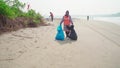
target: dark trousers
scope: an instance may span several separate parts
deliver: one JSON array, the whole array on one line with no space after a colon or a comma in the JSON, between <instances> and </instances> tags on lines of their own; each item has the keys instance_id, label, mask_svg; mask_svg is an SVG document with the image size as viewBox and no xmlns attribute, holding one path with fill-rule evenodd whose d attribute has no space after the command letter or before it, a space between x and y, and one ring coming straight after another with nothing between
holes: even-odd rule
<instances>
[{"instance_id":1,"label":"dark trousers","mask_svg":"<svg viewBox=\"0 0 120 68\"><path fill-rule=\"evenodd\" d=\"M51 21L53 21L53 17L51 17Z\"/></svg>"},{"instance_id":2,"label":"dark trousers","mask_svg":"<svg viewBox=\"0 0 120 68\"><path fill-rule=\"evenodd\" d=\"M69 37L69 31L64 32L66 33L66 37Z\"/></svg>"}]
</instances>

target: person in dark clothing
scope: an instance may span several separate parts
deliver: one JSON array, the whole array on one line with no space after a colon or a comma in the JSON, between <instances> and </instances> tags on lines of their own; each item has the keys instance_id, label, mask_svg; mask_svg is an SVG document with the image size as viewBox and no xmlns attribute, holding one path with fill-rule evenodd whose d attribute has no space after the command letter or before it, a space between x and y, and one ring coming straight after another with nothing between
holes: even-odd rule
<instances>
[{"instance_id":1,"label":"person in dark clothing","mask_svg":"<svg viewBox=\"0 0 120 68\"><path fill-rule=\"evenodd\" d=\"M53 22L53 20L54 16L52 12L50 12L51 21Z\"/></svg>"},{"instance_id":2,"label":"person in dark clothing","mask_svg":"<svg viewBox=\"0 0 120 68\"><path fill-rule=\"evenodd\" d=\"M89 21L89 16L87 16L87 21Z\"/></svg>"}]
</instances>

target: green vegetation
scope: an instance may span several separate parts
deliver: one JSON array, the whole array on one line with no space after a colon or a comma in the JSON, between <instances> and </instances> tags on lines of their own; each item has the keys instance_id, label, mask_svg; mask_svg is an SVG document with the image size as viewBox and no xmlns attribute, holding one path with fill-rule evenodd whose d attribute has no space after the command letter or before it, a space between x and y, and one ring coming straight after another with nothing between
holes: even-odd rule
<instances>
[{"instance_id":1,"label":"green vegetation","mask_svg":"<svg viewBox=\"0 0 120 68\"><path fill-rule=\"evenodd\" d=\"M1 32L1 31L6 30L4 31L11 30L11 31L14 30L19 29L21 26L21 28L26 27L35 27L39 25L40 23L44 23L43 18L40 14L35 12L35 10L31 9L30 9L26 12L22 11L22 9L24 9L26 4L21 2L18 0L0 0L0 34Z\"/></svg>"},{"instance_id":2,"label":"green vegetation","mask_svg":"<svg viewBox=\"0 0 120 68\"><path fill-rule=\"evenodd\" d=\"M25 17L27 17L32 18L35 23L39 23L39 21L42 22L40 19L42 19L42 16L38 13L37 13L32 9L30 10L26 13L22 15Z\"/></svg>"},{"instance_id":3,"label":"green vegetation","mask_svg":"<svg viewBox=\"0 0 120 68\"><path fill-rule=\"evenodd\" d=\"M0 15L3 15L9 18L15 18L19 16L21 16L19 15L24 13L20 10L20 8L24 8L25 4L24 5L17 0L12 0L14 1L8 0L0 0Z\"/></svg>"},{"instance_id":4,"label":"green vegetation","mask_svg":"<svg viewBox=\"0 0 120 68\"><path fill-rule=\"evenodd\" d=\"M25 3L23 3L18 0L0 0L0 15L4 15L8 17L9 18L23 17L29 17L35 19L39 19L43 17L38 13L37 13L32 9L28 10L28 12L26 13L21 10L22 9L25 7Z\"/></svg>"}]
</instances>

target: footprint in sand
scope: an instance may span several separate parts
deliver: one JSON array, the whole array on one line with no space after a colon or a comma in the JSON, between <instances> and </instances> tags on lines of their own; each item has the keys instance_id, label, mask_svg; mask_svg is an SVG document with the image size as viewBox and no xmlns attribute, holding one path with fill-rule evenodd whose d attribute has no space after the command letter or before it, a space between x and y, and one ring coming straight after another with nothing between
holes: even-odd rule
<instances>
[{"instance_id":1,"label":"footprint in sand","mask_svg":"<svg viewBox=\"0 0 120 68\"><path fill-rule=\"evenodd\" d=\"M39 48L41 47L37 47L35 48Z\"/></svg>"},{"instance_id":2,"label":"footprint in sand","mask_svg":"<svg viewBox=\"0 0 120 68\"><path fill-rule=\"evenodd\" d=\"M37 43L37 40L33 41L36 43Z\"/></svg>"},{"instance_id":3,"label":"footprint in sand","mask_svg":"<svg viewBox=\"0 0 120 68\"><path fill-rule=\"evenodd\" d=\"M47 49L47 47L42 48L45 49Z\"/></svg>"}]
</instances>

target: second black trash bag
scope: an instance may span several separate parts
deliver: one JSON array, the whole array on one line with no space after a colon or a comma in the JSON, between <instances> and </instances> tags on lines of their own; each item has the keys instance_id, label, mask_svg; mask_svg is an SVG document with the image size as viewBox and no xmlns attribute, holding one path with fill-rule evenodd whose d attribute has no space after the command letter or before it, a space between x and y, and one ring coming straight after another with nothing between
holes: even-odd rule
<instances>
[{"instance_id":1,"label":"second black trash bag","mask_svg":"<svg viewBox=\"0 0 120 68\"><path fill-rule=\"evenodd\" d=\"M67 27L70 31L69 38L72 40L77 40L77 36L76 32L74 28L74 25L70 25L72 26Z\"/></svg>"}]
</instances>

